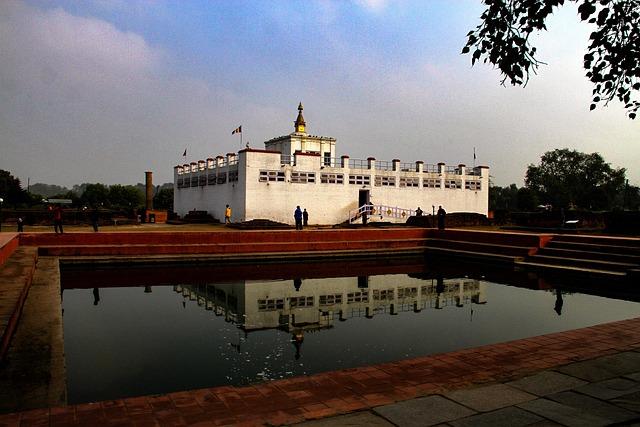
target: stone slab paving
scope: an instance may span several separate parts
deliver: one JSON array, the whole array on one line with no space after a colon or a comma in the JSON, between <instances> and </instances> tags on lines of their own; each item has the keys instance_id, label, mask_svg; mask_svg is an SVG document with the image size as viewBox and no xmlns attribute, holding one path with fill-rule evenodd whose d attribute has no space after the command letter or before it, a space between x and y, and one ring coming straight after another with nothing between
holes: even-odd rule
<instances>
[{"instance_id":1,"label":"stone slab paving","mask_svg":"<svg viewBox=\"0 0 640 427\"><path fill-rule=\"evenodd\" d=\"M453 421L449 423L451 426L458 427L513 427L528 426L541 423L546 419L532 413L516 407L506 407L498 410L469 417Z\"/></svg>"},{"instance_id":2,"label":"stone slab paving","mask_svg":"<svg viewBox=\"0 0 640 427\"><path fill-rule=\"evenodd\" d=\"M471 408L479 412L486 412L514 405L536 399L536 396L517 389L505 384L495 384L487 386L454 391L445 394L446 397L454 401Z\"/></svg>"},{"instance_id":3,"label":"stone slab paving","mask_svg":"<svg viewBox=\"0 0 640 427\"><path fill-rule=\"evenodd\" d=\"M509 386L517 388L528 393L534 394L538 396L543 396L568 390L588 383L583 380L557 372L551 371L544 371L534 375L525 377L521 379L507 383Z\"/></svg>"},{"instance_id":4,"label":"stone slab paving","mask_svg":"<svg viewBox=\"0 0 640 427\"><path fill-rule=\"evenodd\" d=\"M518 405L518 407L525 410L565 426L574 427L601 426L612 424L612 421L590 413L586 413L576 408L547 399L541 398Z\"/></svg>"},{"instance_id":5,"label":"stone slab paving","mask_svg":"<svg viewBox=\"0 0 640 427\"><path fill-rule=\"evenodd\" d=\"M574 408L586 413L589 413L614 422L619 423L636 419L638 417L638 413L624 408L619 405L613 404L573 391L567 391L547 396L546 398Z\"/></svg>"},{"instance_id":6,"label":"stone slab paving","mask_svg":"<svg viewBox=\"0 0 640 427\"><path fill-rule=\"evenodd\" d=\"M429 397L414 399L403 402L383 406L375 408L374 412L382 416L398 426L409 427L414 427L431 426L466 417L475 414L475 411L454 402L441 396L435 395Z\"/></svg>"}]
</instances>

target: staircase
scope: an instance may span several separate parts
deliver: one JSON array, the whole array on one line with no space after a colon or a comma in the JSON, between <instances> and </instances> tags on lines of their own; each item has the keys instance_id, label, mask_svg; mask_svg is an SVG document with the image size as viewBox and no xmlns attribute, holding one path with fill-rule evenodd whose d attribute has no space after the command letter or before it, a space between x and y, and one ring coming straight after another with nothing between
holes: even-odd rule
<instances>
[{"instance_id":1,"label":"staircase","mask_svg":"<svg viewBox=\"0 0 640 427\"><path fill-rule=\"evenodd\" d=\"M528 256L522 261L518 261L517 265L527 269L549 271L579 273L593 277L614 278L626 278L637 277L640 272L640 239L573 235L557 235L534 254Z\"/></svg>"}]
</instances>

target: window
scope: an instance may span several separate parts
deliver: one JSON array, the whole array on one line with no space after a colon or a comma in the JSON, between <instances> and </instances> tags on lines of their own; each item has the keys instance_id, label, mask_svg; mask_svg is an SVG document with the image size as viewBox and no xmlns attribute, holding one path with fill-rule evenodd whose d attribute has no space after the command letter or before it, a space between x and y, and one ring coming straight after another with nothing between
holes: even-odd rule
<instances>
[{"instance_id":1,"label":"window","mask_svg":"<svg viewBox=\"0 0 640 427\"><path fill-rule=\"evenodd\" d=\"M376 176L375 179L375 186L395 186L396 184L396 177L394 176Z\"/></svg>"},{"instance_id":2,"label":"window","mask_svg":"<svg viewBox=\"0 0 640 427\"><path fill-rule=\"evenodd\" d=\"M424 179L423 180L423 187L434 188L441 188L441 182L439 178L426 178Z\"/></svg>"},{"instance_id":3,"label":"window","mask_svg":"<svg viewBox=\"0 0 640 427\"><path fill-rule=\"evenodd\" d=\"M388 289L384 290L373 290L373 299L378 301L383 300L393 300L394 296L394 289Z\"/></svg>"},{"instance_id":4,"label":"window","mask_svg":"<svg viewBox=\"0 0 640 427\"><path fill-rule=\"evenodd\" d=\"M177 186L178 188L182 188L183 184L183 180L182 178L178 178L177 181Z\"/></svg>"},{"instance_id":5,"label":"window","mask_svg":"<svg viewBox=\"0 0 640 427\"><path fill-rule=\"evenodd\" d=\"M259 182L284 182L285 180L285 174L283 171L279 171L261 170L259 176Z\"/></svg>"},{"instance_id":6,"label":"window","mask_svg":"<svg viewBox=\"0 0 640 427\"><path fill-rule=\"evenodd\" d=\"M481 181L469 180L465 182L465 189L473 190L477 191L481 190Z\"/></svg>"},{"instance_id":7,"label":"window","mask_svg":"<svg viewBox=\"0 0 640 427\"><path fill-rule=\"evenodd\" d=\"M207 183L207 179L206 175L201 175L199 178L199 185L201 186L205 186Z\"/></svg>"},{"instance_id":8,"label":"window","mask_svg":"<svg viewBox=\"0 0 640 427\"><path fill-rule=\"evenodd\" d=\"M307 297L302 296L300 297L291 297L289 301L290 305L290 308L303 307L312 307L314 303L314 298L313 296Z\"/></svg>"},{"instance_id":9,"label":"window","mask_svg":"<svg viewBox=\"0 0 640 427\"><path fill-rule=\"evenodd\" d=\"M228 178L229 182L237 182L238 180L238 170L232 170L228 172Z\"/></svg>"},{"instance_id":10,"label":"window","mask_svg":"<svg viewBox=\"0 0 640 427\"><path fill-rule=\"evenodd\" d=\"M415 177L401 177L400 180L400 187L419 187L419 178Z\"/></svg>"},{"instance_id":11,"label":"window","mask_svg":"<svg viewBox=\"0 0 640 427\"><path fill-rule=\"evenodd\" d=\"M364 302L368 302L369 298L368 297L368 293L365 291L362 291L358 292L352 292L347 294L347 301L349 304L354 303Z\"/></svg>"},{"instance_id":12,"label":"window","mask_svg":"<svg viewBox=\"0 0 640 427\"><path fill-rule=\"evenodd\" d=\"M368 175L355 175L350 174L349 177L349 184L364 185L370 185L370 176Z\"/></svg>"},{"instance_id":13,"label":"window","mask_svg":"<svg viewBox=\"0 0 640 427\"><path fill-rule=\"evenodd\" d=\"M462 187L462 180L448 179L445 182L445 188L454 189L461 189Z\"/></svg>"},{"instance_id":14,"label":"window","mask_svg":"<svg viewBox=\"0 0 640 427\"><path fill-rule=\"evenodd\" d=\"M343 174L323 173L321 173L321 183L338 184L343 184L344 177Z\"/></svg>"},{"instance_id":15,"label":"window","mask_svg":"<svg viewBox=\"0 0 640 427\"><path fill-rule=\"evenodd\" d=\"M325 166L331 166L331 153L329 152L324 152L324 156L323 163Z\"/></svg>"},{"instance_id":16,"label":"window","mask_svg":"<svg viewBox=\"0 0 640 427\"><path fill-rule=\"evenodd\" d=\"M191 177L190 186L193 187L197 187L199 181L197 176L193 177Z\"/></svg>"},{"instance_id":17,"label":"window","mask_svg":"<svg viewBox=\"0 0 640 427\"><path fill-rule=\"evenodd\" d=\"M216 173L210 173L208 176L208 185L216 185L217 181L217 177Z\"/></svg>"},{"instance_id":18,"label":"window","mask_svg":"<svg viewBox=\"0 0 640 427\"><path fill-rule=\"evenodd\" d=\"M398 297L399 299L406 298L413 298L417 297L417 287L410 287L406 288L398 288Z\"/></svg>"},{"instance_id":19,"label":"window","mask_svg":"<svg viewBox=\"0 0 640 427\"><path fill-rule=\"evenodd\" d=\"M340 304L342 303L342 294L334 294L330 295L320 295L319 298L319 305L322 306L327 306L331 305Z\"/></svg>"},{"instance_id":20,"label":"window","mask_svg":"<svg viewBox=\"0 0 640 427\"><path fill-rule=\"evenodd\" d=\"M291 182L294 183L315 183L315 173L313 172L296 172L292 171L291 174Z\"/></svg>"},{"instance_id":21,"label":"window","mask_svg":"<svg viewBox=\"0 0 640 427\"><path fill-rule=\"evenodd\" d=\"M217 176L217 182L218 184L222 184L226 183L227 177L227 175L224 171L223 173L219 173Z\"/></svg>"},{"instance_id":22,"label":"window","mask_svg":"<svg viewBox=\"0 0 640 427\"><path fill-rule=\"evenodd\" d=\"M284 309L284 299L258 299L258 311L272 311Z\"/></svg>"}]
</instances>

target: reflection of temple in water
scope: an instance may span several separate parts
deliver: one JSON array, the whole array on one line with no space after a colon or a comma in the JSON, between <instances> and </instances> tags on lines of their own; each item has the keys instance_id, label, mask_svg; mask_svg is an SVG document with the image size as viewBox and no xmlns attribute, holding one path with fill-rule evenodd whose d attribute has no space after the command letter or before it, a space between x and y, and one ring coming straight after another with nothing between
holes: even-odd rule
<instances>
[{"instance_id":1,"label":"reflection of temple in water","mask_svg":"<svg viewBox=\"0 0 640 427\"><path fill-rule=\"evenodd\" d=\"M381 275L361 277L346 277L326 279L297 279L273 281L241 281L227 284L175 285L174 290L205 308L248 331L272 328L279 328L289 332L307 331L331 327L334 322L359 317L371 318L376 315L383 314L395 315L401 312L419 312L426 309L442 309L450 307L463 307L471 303L482 304L486 303L485 284L473 279L418 279L403 275Z\"/></svg>"}]
</instances>

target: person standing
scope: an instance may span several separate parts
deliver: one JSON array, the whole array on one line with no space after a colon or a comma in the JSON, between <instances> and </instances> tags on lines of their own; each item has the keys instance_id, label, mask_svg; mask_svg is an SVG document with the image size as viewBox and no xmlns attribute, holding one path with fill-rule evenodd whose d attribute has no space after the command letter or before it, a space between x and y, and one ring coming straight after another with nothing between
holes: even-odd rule
<instances>
[{"instance_id":1,"label":"person standing","mask_svg":"<svg viewBox=\"0 0 640 427\"><path fill-rule=\"evenodd\" d=\"M302 216L303 214L303 226L306 227L308 226L308 218L309 216L307 211L306 208L303 211Z\"/></svg>"},{"instance_id":2,"label":"person standing","mask_svg":"<svg viewBox=\"0 0 640 427\"><path fill-rule=\"evenodd\" d=\"M301 230L303 229L302 222L303 215L299 205L294 212L294 217L296 226L296 230Z\"/></svg>"},{"instance_id":3,"label":"person standing","mask_svg":"<svg viewBox=\"0 0 640 427\"><path fill-rule=\"evenodd\" d=\"M231 222L232 211L231 207L227 204L226 206L225 213L225 224L230 224Z\"/></svg>"},{"instance_id":4,"label":"person standing","mask_svg":"<svg viewBox=\"0 0 640 427\"><path fill-rule=\"evenodd\" d=\"M17 232L23 232L24 222L24 221L21 215L17 219Z\"/></svg>"},{"instance_id":5,"label":"person standing","mask_svg":"<svg viewBox=\"0 0 640 427\"><path fill-rule=\"evenodd\" d=\"M419 217L423 216L423 212L421 208L419 207L418 207L415 212L415 216Z\"/></svg>"},{"instance_id":6,"label":"person standing","mask_svg":"<svg viewBox=\"0 0 640 427\"><path fill-rule=\"evenodd\" d=\"M444 230L445 228L445 222L446 212L440 204L438 211L437 212L438 229L440 230Z\"/></svg>"},{"instance_id":7,"label":"person standing","mask_svg":"<svg viewBox=\"0 0 640 427\"><path fill-rule=\"evenodd\" d=\"M98 232L99 222L99 212L97 207L92 210L92 211L90 215L90 218L94 232Z\"/></svg>"},{"instance_id":8,"label":"person standing","mask_svg":"<svg viewBox=\"0 0 640 427\"><path fill-rule=\"evenodd\" d=\"M53 212L53 216L54 228L55 233L58 234L58 232L63 235L63 226L62 213L62 209L60 205L58 205L54 208Z\"/></svg>"}]
</instances>

